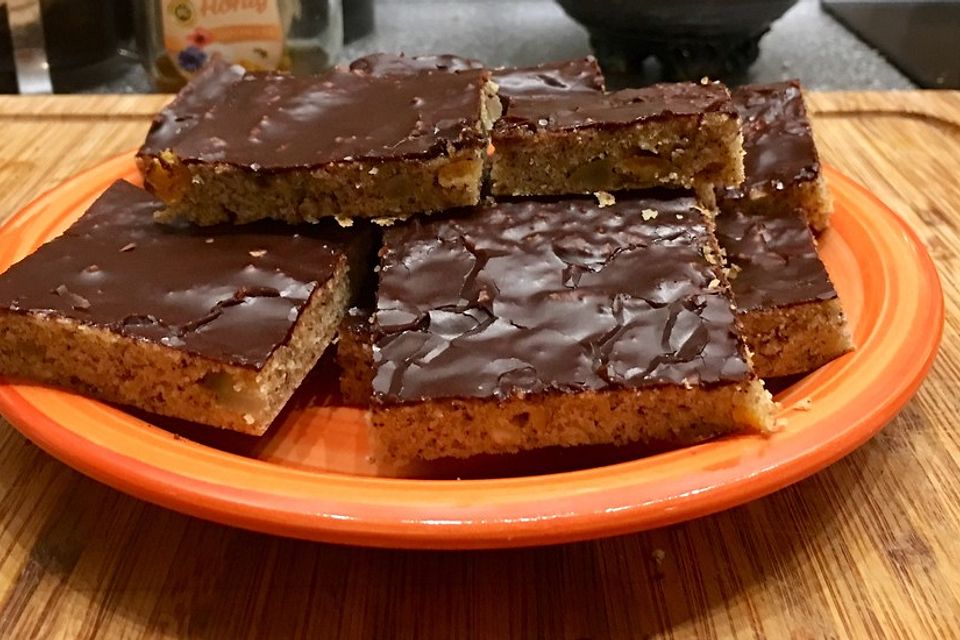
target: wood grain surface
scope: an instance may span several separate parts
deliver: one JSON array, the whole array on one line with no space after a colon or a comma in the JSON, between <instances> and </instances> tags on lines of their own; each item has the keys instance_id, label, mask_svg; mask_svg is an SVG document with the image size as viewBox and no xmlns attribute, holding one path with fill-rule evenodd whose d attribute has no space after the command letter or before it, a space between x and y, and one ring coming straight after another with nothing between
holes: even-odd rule
<instances>
[{"instance_id":1,"label":"wood grain surface","mask_svg":"<svg viewBox=\"0 0 960 640\"><path fill-rule=\"evenodd\" d=\"M634 638L638 637L767 638L960 638L960 305L960 92L814 94L810 100L824 158L874 191L917 230L937 262L945 289L947 320L942 350L920 392L882 433L858 451L819 474L764 499L718 515L646 533L562 546L495 552L409 552L361 549L287 540L224 527L173 513L115 492L51 459L5 423L0 423L0 637L109 638L167 637L474 638ZM72 174L140 142L150 116L166 99L161 96L0 98L0 215L7 215Z\"/></svg>"}]
</instances>

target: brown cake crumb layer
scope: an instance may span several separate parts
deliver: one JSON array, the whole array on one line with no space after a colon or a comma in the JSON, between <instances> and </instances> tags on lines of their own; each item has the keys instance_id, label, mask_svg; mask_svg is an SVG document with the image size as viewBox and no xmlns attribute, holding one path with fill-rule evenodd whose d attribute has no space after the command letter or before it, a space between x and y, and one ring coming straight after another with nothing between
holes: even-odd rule
<instances>
[{"instance_id":1,"label":"brown cake crumb layer","mask_svg":"<svg viewBox=\"0 0 960 640\"><path fill-rule=\"evenodd\" d=\"M491 192L495 195L571 194L666 186L692 188L708 192L718 185L734 185L743 180L742 141L738 117L725 87L717 84L678 83L606 93L575 87L568 91L524 92L508 96L503 117L495 124L492 139L495 150L491 172Z\"/></svg>"},{"instance_id":2,"label":"brown cake crumb layer","mask_svg":"<svg viewBox=\"0 0 960 640\"><path fill-rule=\"evenodd\" d=\"M717 237L730 266L729 277L746 341L753 353L754 369L760 377L784 376L808 372L851 350L853 346L846 320L835 289L818 254L816 242L801 211L789 210L763 212L747 207L735 207L735 201L726 201L722 212L716 218Z\"/></svg>"},{"instance_id":3,"label":"brown cake crumb layer","mask_svg":"<svg viewBox=\"0 0 960 640\"><path fill-rule=\"evenodd\" d=\"M155 224L151 216L163 204L131 184L117 181L70 229L0 275L0 373L64 387L84 394L157 413L252 434L263 434L329 343L353 295L352 273L359 273L368 234L360 230L349 234L328 225L296 230L266 226L203 230Z\"/></svg>"},{"instance_id":4,"label":"brown cake crumb layer","mask_svg":"<svg viewBox=\"0 0 960 640\"><path fill-rule=\"evenodd\" d=\"M323 77L296 77L279 74L250 74L222 83L222 91L209 101L180 98L176 111L190 126L174 127L155 125L138 155L147 188L166 203L161 220L185 219L203 226L223 222L244 223L266 218L295 222L314 221L323 217L398 217L478 203L490 128L500 112L488 71L470 69L459 72L427 72L404 76L379 76L336 69ZM189 95L208 95L188 86Z\"/></svg>"},{"instance_id":5,"label":"brown cake crumb layer","mask_svg":"<svg viewBox=\"0 0 960 640\"><path fill-rule=\"evenodd\" d=\"M517 201L394 226L385 232L373 322L354 324L341 331L340 360L347 369L341 386L348 401L368 400L376 450L389 459L460 457L542 447L634 441L683 443L723 433L769 429L771 400L751 370L719 265L710 220L693 196L672 194L620 195L614 203L601 206L594 198L557 201Z\"/></svg>"},{"instance_id":6,"label":"brown cake crumb layer","mask_svg":"<svg viewBox=\"0 0 960 640\"><path fill-rule=\"evenodd\" d=\"M786 376L810 372L852 350L853 346L843 310L838 299L819 302L811 302L778 308L751 310L740 314L743 336L753 353L753 366L758 375L764 378Z\"/></svg>"},{"instance_id":7,"label":"brown cake crumb layer","mask_svg":"<svg viewBox=\"0 0 960 640\"><path fill-rule=\"evenodd\" d=\"M339 384L342 398L346 404L362 406L367 406L371 400L374 371L372 356L371 311L363 309L351 308L342 321L338 330L336 360L341 369Z\"/></svg>"},{"instance_id":8,"label":"brown cake crumb layer","mask_svg":"<svg viewBox=\"0 0 960 640\"><path fill-rule=\"evenodd\" d=\"M759 379L742 384L690 389L668 386L628 390L581 391L574 393L556 393L502 399L455 398L395 406L388 410L374 408L371 415L377 457L388 460L434 459L445 457L465 458L480 454L515 453L519 451L554 446L640 443L668 447L680 447L730 433L765 429L771 422L772 401Z\"/></svg>"},{"instance_id":9,"label":"brown cake crumb layer","mask_svg":"<svg viewBox=\"0 0 960 640\"><path fill-rule=\"evenodd\" d=\"M184 163L175 156L166 154L148 161L144 169L147 183L153 192L168 204L158 213L157 219L167 223L181 218L203 226L224 223L242 224L269 218L292 224L317 221L325 217L350 218L404 218L416 213L439 211L474 204L479 201L485 155L485 150L474 149L453 152L447 156L425 160L353 161L300 171L283 171L262 174L230 165Z\"/></svg>"},{"instance_id":10,"label":"brown cake crumb layer","mask_svg":"<svg viewBox=\"0 0 960 640\"><path fill-rule=\"evenodd\" d=\"M802 211L811 227L820 232L828 227L832 203L823 178L822 170L799 81L793 80L787 82L743 86L733 91L733 99L742 120L745 178L742 184L725 188L719 192L719 199L736 201L737 207L749 207L761 212L776 212L784 209Z\"/></svg>"}]
</instances>

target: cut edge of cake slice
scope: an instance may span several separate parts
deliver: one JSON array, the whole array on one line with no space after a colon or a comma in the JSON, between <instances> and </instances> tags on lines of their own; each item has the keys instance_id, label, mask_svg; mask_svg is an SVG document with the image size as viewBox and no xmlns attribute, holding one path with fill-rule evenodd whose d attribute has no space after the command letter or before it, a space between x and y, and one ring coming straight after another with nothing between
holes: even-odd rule
<instances>
[{"instance_id":1,"label":"cut edge of cake slice","mask_svg":"<svg viewBox=\"0 0 960 640\"><path fill-rule=\"evenodd\" d=\"M716 218L716 233L728 266L727 271L744 337L751 350L755 372L762 378L786 376L807 373L854 349L852 337L838 294L820 257L816 238L808 227L804 212L800 209L760 210L729 200L724 202L722 211Z\"/></svg>"}]
</instances>

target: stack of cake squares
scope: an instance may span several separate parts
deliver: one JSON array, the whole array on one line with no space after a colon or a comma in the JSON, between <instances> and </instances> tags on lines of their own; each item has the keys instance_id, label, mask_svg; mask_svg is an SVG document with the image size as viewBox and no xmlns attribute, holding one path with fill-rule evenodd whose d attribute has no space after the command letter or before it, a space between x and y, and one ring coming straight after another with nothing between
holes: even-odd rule
<instances>
[{"instance_id":1,"label":"stack of cake squares","mask_svg":"<svg viewBox=\"0 0 960 640\"><path fill-rule=\"evenodd\" d=\"M251 72L215 60L157 116L137 156L146 190L118 181L72 227L0 276L0 372L166 415L253 434L263 434L330 344L336 343L344 399L367 408L374 456L392 462L507 453L558 446L641 443L662 450L734 432L772 432L774 403L761 379L807 373L852 348L839 299L817 254L816 234L828 228L830 205L799 85L794 82L729 89L715 82L667 84L609 92L593 58L519 69L487 69L479 62L448 55L410 57L379 53L315 78Z\"/></svg>"}]
</instances>

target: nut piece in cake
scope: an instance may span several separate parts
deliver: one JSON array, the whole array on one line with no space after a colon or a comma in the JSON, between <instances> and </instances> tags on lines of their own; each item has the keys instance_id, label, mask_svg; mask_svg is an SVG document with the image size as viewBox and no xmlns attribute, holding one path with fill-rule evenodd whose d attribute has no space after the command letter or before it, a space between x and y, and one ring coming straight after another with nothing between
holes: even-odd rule
<instances>
[{"instance_id":1,"label":"nut piece in cake","mask_svg":"<svg viewBox=\"0 0 960 640\"><path fill-rule=\"evenodd\" d=\"M738 207L770 212L776 216L780 211L801 210L812 228L818 232L828 227L832 204L826 186L799 82L795 80L781 83L743 86L733 91L733 99L742 119L745 179L741 185L718 190L718 200L736 200Z\"/></svg>"},{"instance_id":2,"label":"nut piece in cake","mask_svg":"<svg viewBox=\"0 0 960 640\"><path fill-rule=\"evenodd\" d=\"M505 107L503 117L495 124L491 140L495 148L491 173L491 190L494 195L574 194L665 186L695 188L712 203L714 186L739 184L743 177L742 148L739 120L727 89L719 84L665 84L608 93L576 87L566 91L512 92L504 81Z\"/></svg>"},{"instance_id":3,"label":"nut piece in cake","mask_svg":"<svg viewBox=\"0 0 960 640\"><path fill-rule=\"evenodd\" d=\"M770 425L771 398L751 370L727 288L711 284L722 281L722 272L704 256L717 253L710 222L693 196L620 195L614 204L601 209L593 198L515 202L407 222L385 231L375 312L369 325L361 323L340 333L340 361L347 365L343 388L348 401L369 403L376 454L390 460L428 459L514 452L544 447L637 442L677 446L736 431L765 431Z\"/></svg>"},{"instance_id":4,"label":"nut piece in cake","mask_svg":"<svg viewBox=\"0 0 960 640\"><path fill-rule=\"evenodd\" d=\"M183 219L203 225L225 222L244 223L270 217L288 222L313 222L322 217L399 217L478 203L491 122L500 115L495 89L484 69L383 76L338 69L319 77L298 77L273 73L250 73L223 83L223 90L202 109L199 101L190 101L190 112L203 111L189 126L172 132L155 126L138 155L147 188L167 204L159 217L164 221ZM204 93L188 86L184 92Z\"/></svg>"},{"instance_id":5,"label":"nut piece in cake","mask_svg":"<svg viewBox=\"0 0 960 640\"><path fill-rule=\"evenodd\" d=\"M745 339L752 352L755 371L762 377L784 376L808 372L851 350L853 344L840 301L817 251L816 240L807 225L802 210L760 211L741 208L728 201L716 220L717 237L730 266L729 277Z\"/></svg>"},{"instance_id":6,"label":"nut piece in cake","mask_svg":"<svg viewBox=\"0 0 960 640\"><path fill-rule=\"evenodd\" d=\"M263 434L328 345L352 298L354 273L368 251L369 235L356 229L347 234L333 224L294 229L278 224L204 229L156 224L152 216L163 204L129 183L119 181L110 187L74 225L0 276L0 373L63 387L85 394L157 413L252 434Z\"/></svg>"}]
</instances>

